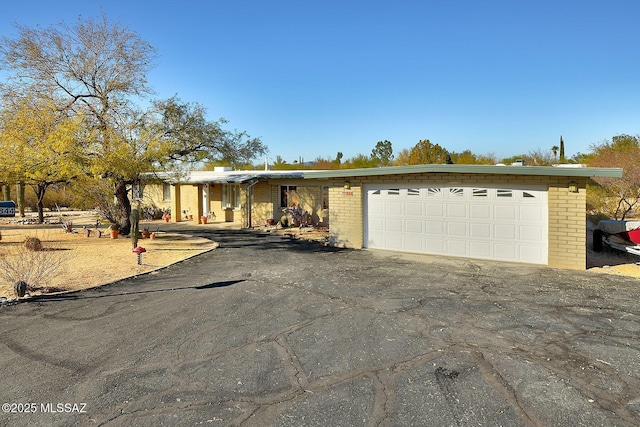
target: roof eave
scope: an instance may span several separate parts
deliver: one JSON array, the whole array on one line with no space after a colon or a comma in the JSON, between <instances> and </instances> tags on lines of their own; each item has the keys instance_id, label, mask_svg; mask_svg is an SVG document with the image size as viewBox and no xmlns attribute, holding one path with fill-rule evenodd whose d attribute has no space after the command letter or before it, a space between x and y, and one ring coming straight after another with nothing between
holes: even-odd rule
<instances>
[{"instance_id":1,"label":"roof eave","mask_svg":"<svg viewBox=\"0 0 640 427\"><path fill-rule=\"evenodd\" d=\"M515 175L557 176L570 177L608 177L621 178L623 170L619 168L592 168L586 167L572 168L545 166L512 166L478 165L435 164L431 165L397 166L374 168L348 169L317 171L305 171L304 179L323 179L353 177L429 173L459 173L482 174Z\"/></svg>"}]
</instances>

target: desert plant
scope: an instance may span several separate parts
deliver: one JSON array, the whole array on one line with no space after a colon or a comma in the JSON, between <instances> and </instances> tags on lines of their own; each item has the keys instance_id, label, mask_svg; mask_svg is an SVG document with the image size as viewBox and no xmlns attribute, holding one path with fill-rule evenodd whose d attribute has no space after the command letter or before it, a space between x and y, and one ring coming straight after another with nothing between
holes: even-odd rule
<instances>
[{"instance_id":1,"label":"desert plant","mask_svg":"<svg viewBox=\"0 0 640 427\"><path fill-rule=\"evenodd\" d=\"M23 281L16 281L13 287L16 297L20 298L25 296L27 288L27 283Z\"/></svg>"},{"instance_id":2,"label":"desert plant","mask_svg":"<svg viewBox=\"0 0 640 427\"><path fill-rule=\"evenodd\" d=\"M130 218L131 226L130 234L133 248L135 248L138 246L139 230L139 211L136 209L132 210Z\"/></svg>"},{"instance_id":3,"label":"desert plant","mask_svg":"<svg viewBox=\"0 0 640 427\"><path fill-rule=\"evenodd\" d=\"M35 252L40 251L44 248L43 247L41 240L37 237L27 237L24 242L24 247L29 251Z\"/></svg>"},{"instance_id":4,"label":"desert plant","mask_svg":"<svg viewBox=\"0 0 640 427\"><path fill-rule=\"evenodd\" d=\"M38 287L42 283L50 280L69 259L66 251L55 250L56 248L50 247L35 251L27 249L24 245L16 245L8 248L0 257L0 279L12 284L22 281L27 284L28 289L32 290Z\"/></svg>"}]
</instances>

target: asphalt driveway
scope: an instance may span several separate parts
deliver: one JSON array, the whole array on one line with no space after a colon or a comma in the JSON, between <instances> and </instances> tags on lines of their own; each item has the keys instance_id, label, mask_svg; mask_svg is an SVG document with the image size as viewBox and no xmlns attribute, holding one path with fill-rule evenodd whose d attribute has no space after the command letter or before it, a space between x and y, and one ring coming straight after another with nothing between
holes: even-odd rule
<instances>
[{"instance_id":1,"label":"asphalt driveway","mask_svg":"<svg viewBox=\"0 0 640 427\"><path fill-rule=\"evenodd\" d=\"M96 289L60 296L48 296L0 308L0 425L66 425L349 426L540 426L639 426L640 422L640 281L636 279L529 266L369 251L340 250L259 233L191 226L192 231L220 242L221 247L163 270Z\"/></svg>"}]
</instances>

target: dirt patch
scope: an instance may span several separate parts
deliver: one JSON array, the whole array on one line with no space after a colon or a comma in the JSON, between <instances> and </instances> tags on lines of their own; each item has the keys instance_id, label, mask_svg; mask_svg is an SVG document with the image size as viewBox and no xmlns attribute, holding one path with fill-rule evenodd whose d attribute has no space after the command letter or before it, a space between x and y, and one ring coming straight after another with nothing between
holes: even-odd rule
<instances>
[{"instance_id":1,"label":"dirt patch","mask_svg":"<svg viewBox=\"0 0 640 427\"><path fill-rule=\"evenodd\" d=\"M155 238L139 239L138 244L148 251L142 255L142 262L139 266L137 255L132 252L132 240L121 236L116 239L110 238L107 228L102 226L102 238L95 237L95 232L88 238L83 231L83 222L85 227L95 227L95 218L90 216L73 216L74 229L71 234L54 225L32 226L9 224L7 220L0 228L2 239L0 243L0 256L13 256L27 237L38 237L43 243L44 249L50 251L63 260L61 268L45 282L31 291L30 295L86 289L162 268L216 247L216 243L208 239L161 231L161 222L150 222L141 224L141 228L148 227L150 231L155 231ZM14 299L12 284L2 280L0 284L0 298Z\"/></svg>"}]
</instances>

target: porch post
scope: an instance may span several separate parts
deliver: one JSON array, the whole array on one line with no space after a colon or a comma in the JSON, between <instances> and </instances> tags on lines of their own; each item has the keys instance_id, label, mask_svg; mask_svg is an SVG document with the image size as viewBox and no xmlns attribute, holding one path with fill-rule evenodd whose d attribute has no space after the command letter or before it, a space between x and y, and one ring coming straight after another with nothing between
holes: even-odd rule
<instances>
[{"instance_id":1,"label":"porch post","mask_svg":"<svg viewBox=\"0 0 640 427\"><path fill-rule=\"evenodd\" d=\"M171 199L171 216L172 222L181 222L181 193L179 184L174 184L176 185L171 185L170 189Z\"/></svg>"}]
</instances>

